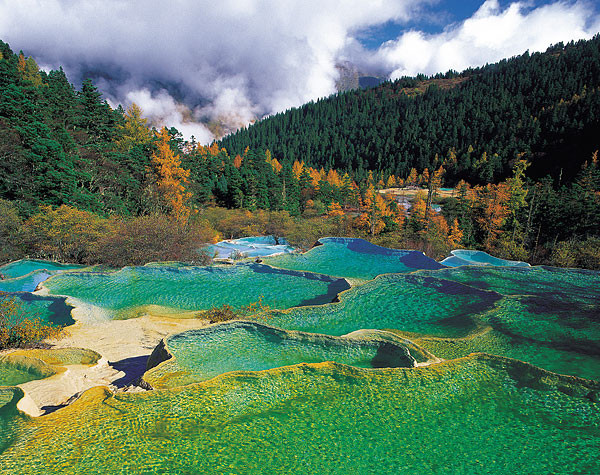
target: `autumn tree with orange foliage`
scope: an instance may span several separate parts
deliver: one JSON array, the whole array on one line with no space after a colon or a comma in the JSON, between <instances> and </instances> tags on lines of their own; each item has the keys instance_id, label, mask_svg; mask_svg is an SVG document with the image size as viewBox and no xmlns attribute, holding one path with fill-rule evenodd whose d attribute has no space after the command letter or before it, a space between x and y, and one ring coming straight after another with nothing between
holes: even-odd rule
<instances>
[{"instance_id":1,"label":"autumn tree with orange foliage","mask_svg":"<svg viewBox=\"0 0 600 475\"><path fill-rule=\"evenodd\" d=\"M165 203L170 215L174 217L179 223L186 223L190 216L192 211L188 204L193 194L186 190L185 186L188 182L190 171L181 167L181 161L179 155L175 155L170 146L170 136L168 131L165 126L160 132L156 132L157 144L156 142L157 151L152 154L151 161L154 166L154 170L158 192Z\"/></svg>"},{"instance_id":2,"label":"autumn tree with orange foliage","mask_svg":"<svg viewBox=\"0 0 600 475\"><path fill-rule=\"evenodd\" d=\"M243 159L241 155L237 154L234 159L233 163L234 167L238 169L241 167Z\"/></svg>"},{"instance_id":3,"label":"autumn tree with orange foliage","mask_svg":"<svg viewBox=\"0 0 600 475\"><path fill-rule=\"evenodd\" d=\"M344 213L339 203L335 202L332 202L329 206L327 216L330 217L335 217L344 216Z\"/></svg>"},{"instance_id":4,"label":"autumn tree with orange foliage","mask_svg":"<svg viewBox=\"0 0 600 475\"><path fill-rule=\"evenodd\" d=\"M507 184L503 182L496 185L490 183L484 187L479 187L475 188L476 196L476 203L475 207L476 217L476 221L483 234L483 245L487 251L493 251L497 244L497 240L502 231L502 227L506 218L509 214L509 210L507 206L510 196Z\"/></svg>"},{"instance_id":5,"label":"autumn tree with orange foliage","mask_svg":"<svg viewBox=\"0 0 600 475\"><path fill-rule=\"evenodd\" d=\"M355 219L355 227L366 230L368 234L377 235L387 228L388 230L399 225L402 225L404 217L398 209L392 209L391 203L388 203L381 193L376 192L372 182L365 192L363 200L363 212Z\"/></svg>"}]
</instances>

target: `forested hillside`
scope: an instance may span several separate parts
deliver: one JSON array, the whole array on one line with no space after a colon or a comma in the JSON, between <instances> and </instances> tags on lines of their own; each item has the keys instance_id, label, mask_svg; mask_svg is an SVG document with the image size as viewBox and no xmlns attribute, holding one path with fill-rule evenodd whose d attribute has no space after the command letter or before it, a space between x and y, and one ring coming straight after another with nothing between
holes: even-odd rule
<instances>
[{"instance_id":1,"label":"forested hillside","mask_svg":"<svg viewBox=\"0 0 600 475\"><path fill-rule=\"evenodd\" d=\"M265 120L218 143L204 145L186 141L175 128L151 129L138 106L112 109L89 79L77 91L62 70L42 72L32 57L13 53L6 43L0 44L0 262L27 255L73 262L104 263L117 266L154 260L197 260L199 246L211 239L266 233L287 236L292 243L307 247L323 235L358 236L391 247L421 249L437 259L456 247L482 248L502 257L573 266L600 267L600 167L598 161L600 37L591 41L557 47L544 54L528 55L483 68L436 78L409 78L365 91L350 91ZM396 199L382 189L409 187L410 199ZM455 191L441 200L440 187L455 185Z\"/></svg>"},{"instance_id":2,"label":"forested hillside","mask_svg":"<svg viewBox=\"0 0 600 475\"><path fill-rule=\"evenodd\" d=\"M240 153L246 147L257 149L269 148L274 155L289 161L301 160L314 167L334 168L353 173L359 180L370 170L407 177L413 166L419 172L432 167L435 156L442 158L456 157L446 174L446 180L452 184L461 179L480 184L495 182L509 177L514 160L522 157L530 162L529 176L540 178L549 174L556 178L571 180L585 159L599 146L600 114L600 35L591 40L551 47L544 53L528 54L457 74L452 72L433 80L424 77L400 79L366 91L358 90L341 93L265 119L223 139L220 143L233 153Z\"/></svg>"},{"instance_id":3,"label":"forested hillside","mask_svg":"<svg viewBox=\"0 0 600 475\"><path fill-rule=\"evenodd\" d=\"M119 132L124 123L122 113L111 109L91 82L85 80L80 91L75 90L62 70L47 72L40 71L33 58L13 54L8 45L0 41L0 195L3 199L18 201L23 208L35 208L39 204L59 205L65 203L73 204L83 209L100 212L107 211L126 212L140 208L138 188L140 176L144 174L144 149L125 147L126 138Z\"/></svg>"}]
</instances>

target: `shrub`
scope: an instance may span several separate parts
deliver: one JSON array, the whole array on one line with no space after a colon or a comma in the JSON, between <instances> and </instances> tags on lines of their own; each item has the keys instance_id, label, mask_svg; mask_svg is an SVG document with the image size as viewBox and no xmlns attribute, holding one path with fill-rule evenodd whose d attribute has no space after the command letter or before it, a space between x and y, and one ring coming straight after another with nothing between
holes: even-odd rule
<instances>
[{"instance_id":1,"label":"shrub","mask_svg":"<svg viewBox=\"0 0 600 475\"><path fill-rule=\"evenodd\" d=\"M186 224L181 223L166 215L152 215L128 219L116 223L113 230L99 239L95 248L93 261L116 267L121 267L127 265L141 265L154 261L169 261L174 260L205 264L210 260L210 256L198 250L208 242L212 242L217 234L206 220L196 220Z\"/></svg>"},{"instance_id":2,"label":"shrub","mask_svg":"<svg viewBox=\"0 0 600 475\"><path fill-rule=\"evenodd\" d=\"M228 304L224 304L220 307L214 306L210 309L203 312L198 315L198 318L206 319L213 323L223 322L238 319L252 319L258 317L258 315L269 310L269 306L262 304L262 295L258 301L236 309Z\"/></svg>"},{"instance_id":3,"label":"shrub","mask_svg":"<svg viewBox=\"0 0 600 475\"><path fill-rule=\"evenodd\" d=\"M600 238L591 237L585 240L579 241L575 239L560 242L553 248L549 264L561 267L577 267L596 270L600 269Z\"/></svg>"},{"instance_id":4,"label":"shrub","mask_svg":"<svg viewBox=\"0 0 600 475\"><path fill-rule=\"evenodd\" d=\"M37 318L27 315L18 299L7 294L0 292L0 349L21 347L34 345L39 343L46 338L54 338L61 332L61 328L48 325L45 324Z\"/></svg>"},{"instance_id":5,"label":"shrub","mask_svg":"<svg viewBox=\"0 0 600 475\"><path fill-rule=\"evenodd\" d=\"M31 255L56 261L82 263L93 260L93 250L96 244L110 229L112 222L87 211L82 211L66 205L62 205L56 209L50 206L40 206L38 213L30 217L24 224L23 228L24 240L28 250Z\"/></svg>"}]
</instances>

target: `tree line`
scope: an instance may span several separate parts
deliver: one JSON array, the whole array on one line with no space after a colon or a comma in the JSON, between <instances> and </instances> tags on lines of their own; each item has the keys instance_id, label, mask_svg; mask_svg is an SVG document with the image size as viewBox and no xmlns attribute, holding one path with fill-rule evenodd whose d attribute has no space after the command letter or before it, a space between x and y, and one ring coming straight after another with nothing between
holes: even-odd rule
<instances>
[{"instance_id":1,"label":"tree line","mask_svg":"<svg viewBox=\"0 0 600 475\"><path fill-rule=\"evenodd\" d=\"M301 160L313 167L333 168L350 173L360 180L370 171L407 176L411 169L431 169L435 156L456 155L456 161L446 174L447 183L453 185L462 179L474 184L496 183L509 177L515 161L521 157L531 162L528 175L538 179L550 174L558 184L573 180L580 166L598 147L597 133L600 123L600 35L588 40L555 45L543 53L526 54L483 67L431 77L404 78L369 89L344 92L268 117L222 139L220 145L237 154L247 147L254 149L270 149L274 155L290 161Z\"/></svg>"},{"instance_id":2,"label":"tree line","mask_svg":"<svg viewBox=\"0 0 600 475\"><path fill-rule=\"evenodd\" d=\"M63 71L41 72L33 58L14 53L0 41L0 232L2 261L28 255L66 261L118 265L142 263L153 260L205 260L196 251L203 243L226 237L266 233L287 236L291 242L308 248L318 237L329 234L364 237L386 246L422 249L433 257L441 257L453 247L479 247L504 257L591 267L599 265L600 187L596 154L562 157L563 174L532 180L536 157L548 157L543 146L536 153L506 129L488 143L505 147L503 154L479 152L471 145L464 152L460 141L435 154L436 141L430 142L426 161L412 158L401 166L390 157L371 163L369 153L361 154L348 142L356 166L336 160L325 148L317 154L282 153L277 140L300 141L318 122L312 112L325 109L338 129L376 136L387 143L398 134L358 121L371 106L394 103L432 113L427 121L434 123L451 109L435 111L433 98L455 97L456 109L468 83L473 89L472 97L484 100L477 78L487 78L493 97L494 85L512 83L523 88L535 67L561 58L577 72L578 83L554 94L563 95L592 83L582 71L595 71L598 37L590 41L555 47L544 54L519 57L490 67L434 78L408 78L367 91L347 93L265 120L219 143L204 145L185 140L175 128L151 129L139 106L111 109L93 84L86 80L78 91L69 83ZM235 141L246 134L257 133L278 121L294 121L296 129L280 130L272 142L242 146ZM598 100L592 87L562 106L586 117L581 132L594 121L578 107ZM400 187L418 190L409 211L384 189ZM444 200L441 212L434 209L443 185L456 185L455 196ZM582 148L579 134L572 141L559 134L562 150ZM443 81L448 90L429 88L422 94L422 81ZM485 113L475 108L468 113L479 117L472 123L485 122ZM532 88L539 105L549 103L540 90ZM318 146L329 147L332 142L323 134ZM584 68L571 64L573 56L588 65ZM391 123L383 112L372 116ZM523 128L524 121L504 125ZM562 125L571 127L568 113ZM447 127L467 127L460 121ZM344 104L341 110L323 107ZM506 109L490 108L497 115ZM379 95L388 99L369 102ZM512 74L521 67L523 75ZM494 71L506 71L496 78Z\"/></svg>"}]
</instances>

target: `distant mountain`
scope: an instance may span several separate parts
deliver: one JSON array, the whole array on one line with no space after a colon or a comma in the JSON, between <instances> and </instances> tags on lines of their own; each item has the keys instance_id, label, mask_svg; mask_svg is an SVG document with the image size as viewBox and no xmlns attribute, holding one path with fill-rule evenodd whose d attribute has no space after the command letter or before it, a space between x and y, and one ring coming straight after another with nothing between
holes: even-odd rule
<instances>
[{"instance_id":1,"label":"distant mountain","mask_svg":"<svg viewBox=\"0 0 600 475\"><path fill-rule=\"evenodd\" d=\"M344 61L335 66L339 73L339 77L336 83L336 90L339 92L347 91L360 88L364 89L377 86L387 80L385 78L372 75L360 71L356 65L348 61Z\"/></svg>"},{"instance_id":2,"label":"distant mountain","mask_svg":"<svg viewBox=\"0 0 600 475\"><path fill-rule=\"evenodd\" d=\"M525 158L533 164L527 172L534 177L549 175L563 180L572 178L592 152L600 147L600 35L590 40L552 46L544 53L526 54L479 68L430 77L420 76L383 83L365 90L355 88L361 85L359 70L349 63L342 65L338 88L344 92L267 118L222 139L220 144L233 153L240 153L248 146L252 149L269 149L275 157L286 162L301 160L312 166L352 171L358 178L369 169L406 177L413 167L419 171L435 166L435 157L448 159L446 179L451 182L463 178L476 183L498 181L508 176L516 158ZM361 84L375 84L365 78Z\"/></svg>"}]
</instances>

